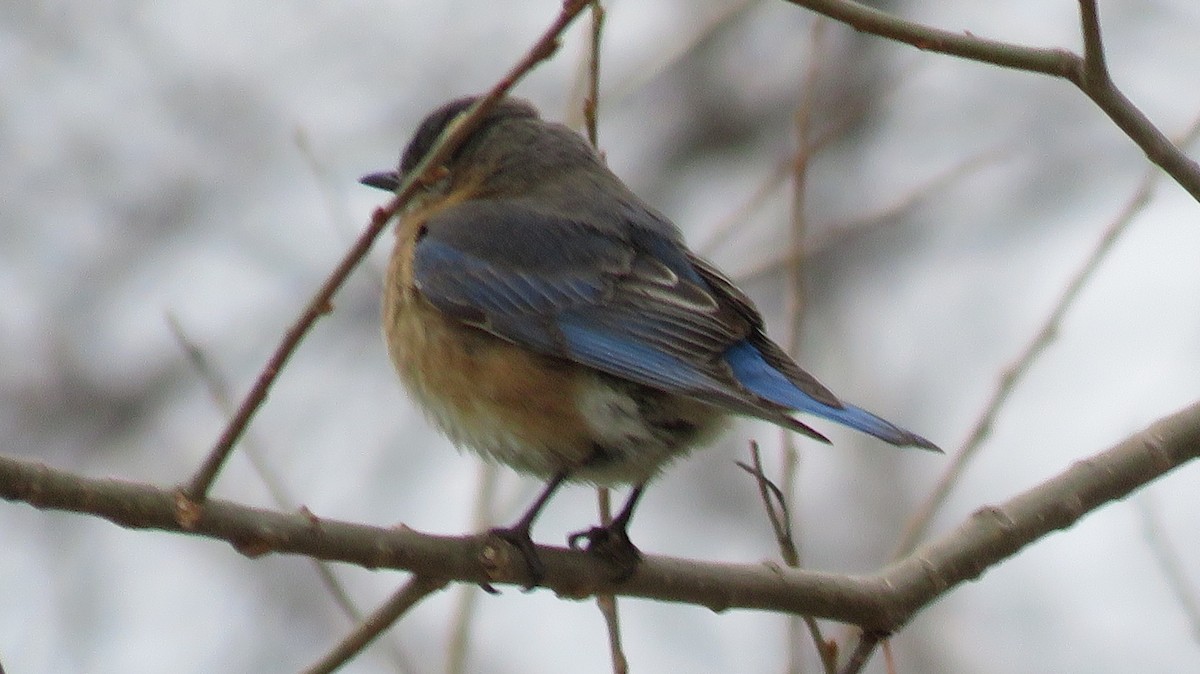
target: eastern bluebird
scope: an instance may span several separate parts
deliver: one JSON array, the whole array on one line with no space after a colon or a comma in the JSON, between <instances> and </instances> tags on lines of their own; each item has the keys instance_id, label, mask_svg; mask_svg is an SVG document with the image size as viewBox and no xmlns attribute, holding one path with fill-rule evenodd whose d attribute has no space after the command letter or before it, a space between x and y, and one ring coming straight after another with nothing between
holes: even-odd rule
<instances>
[{"instance_id":1,"label":"eastern bluebird","mask_svg":"<svg viewBox=\"0 0 1200 674\"><path fill-rule=\"evenodd\" d=\"M589 551L623 549L627 560L638 560L625 529L647 482L670 460L713 438L731 414L757 417L824 442L829 440L790 414L803 411L856 429L894 445L938 450L932 442L839 399L798 365L765 334L763 321L753 302L716 268L687 249L679 229L633 194L579 135L562 125L544 121L528 102L509 98L501 100L403 212L385 283L384 324L390 354L408 390L453 443L548 481L545 489L514 526L491 532L518 546L536 583L543 570L530 537L532 523L554 491L566 480L604 485L633 484L633 491L611 525L572 536L571 545L586 537ZM448 102L426 117L405 149L398 170L364 176L364 184L393 192L446 128L478 99L470 97Z\"/></svg>"}]
</instances>

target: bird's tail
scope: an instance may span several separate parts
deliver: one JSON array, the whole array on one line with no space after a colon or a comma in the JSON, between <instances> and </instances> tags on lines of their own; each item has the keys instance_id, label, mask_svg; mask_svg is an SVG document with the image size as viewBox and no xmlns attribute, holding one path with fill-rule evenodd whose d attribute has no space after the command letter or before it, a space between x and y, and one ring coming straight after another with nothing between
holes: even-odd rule
<instances>
[{"instance_id":1,"label":"bird's tail","mask_svg":"<svg viewBox=\"0 0 1200 674\"><path fill-rule=\"evenodd\" d=\"M896 446L911 446L941 452L940 448L928 440L856 406L844 404L840 407L823 402L802 390L799 385L770 365L756 348L747 341L741 341L726 353L725 360L730 366L737 380L748 390L766 400L789 409L818 416L866 433Z\"/></svg>"},{"instance_id":2,"label":"bird's tail","mask_svg":"<svg viewBox=\"0 0 1200 674\"><path fill-rule=\"evenodd\" d=\"M813 409L802 410L863 432L896 446L912 446L939 452L943 451L930 441L854 405L846 404L840 408L835 408L817 402Z\"/></svg>"}]
</instances>

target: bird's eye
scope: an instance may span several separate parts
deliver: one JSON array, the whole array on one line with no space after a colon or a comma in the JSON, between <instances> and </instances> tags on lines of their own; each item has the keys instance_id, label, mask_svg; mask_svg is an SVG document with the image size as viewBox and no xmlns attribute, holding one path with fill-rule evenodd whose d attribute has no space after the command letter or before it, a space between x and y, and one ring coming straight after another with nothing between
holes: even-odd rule
<instances>
[{"instance_id":1,"label":"bird's eye","mask_svg":"<svg viewBox=\"0 0 1200 674\"><path fill-rule=\"evenodd\" d=\"M415 237L415 242L419 243L427 234L427 226L423 224L418 228Z\"/></svg>"}]
</instances>

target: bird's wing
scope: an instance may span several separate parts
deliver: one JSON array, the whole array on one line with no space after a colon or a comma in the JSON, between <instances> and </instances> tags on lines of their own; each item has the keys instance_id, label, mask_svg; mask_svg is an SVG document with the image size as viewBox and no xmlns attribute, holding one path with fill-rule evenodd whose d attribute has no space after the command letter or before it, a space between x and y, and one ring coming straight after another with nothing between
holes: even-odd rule
<instances>
[{"instance_id":1,"label":"bird's wing","mask_svg":"<svg viewBox=\"0 0 1200 674\"><path fill-rule=\"evenodd\" d=\"M660 231L634 226L601 228L552 212L539 212L518 201L480 200L464 202L430 217L414 252L414 281L420 293L444 314L541 353L567 359L609 374L661 390L686 394L819 437L808 427L787 416L785 407L762 398L741 384L724 354L761 331L756 312L740 292L732 302L725 288L713 288L697 270L682 244Z\"/></svg>"}]
</instances>

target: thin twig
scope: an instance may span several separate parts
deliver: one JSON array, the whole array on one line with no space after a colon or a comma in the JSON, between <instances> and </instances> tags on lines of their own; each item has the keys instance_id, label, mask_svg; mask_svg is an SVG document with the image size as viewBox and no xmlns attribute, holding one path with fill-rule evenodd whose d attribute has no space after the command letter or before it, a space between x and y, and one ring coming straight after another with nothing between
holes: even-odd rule
<instances>
[{"instance_id":1,"label":"thin twig","mask_svg":"<svg viewBox=\"0 0 1200 674\"><path fill-rule=\"evenodd\" d=\"M733 236L742 231L747 220L766 204L769 198L783 186L801 155L814 156L827 145L843 136L845 130L860 119L866 108L859 108L818 133L810 133L809 145L793 148L787 156L776 161L767 175L755 188L749 197L735 209L722 216L715 224L709 227L708 239L693 247L703 257L711 257Z\"/></svg>"},{"instance_id":2,"label":"thin twig","mask_svg":"<svg viewBox=\"0 0 1200 674\"><path fill-rule=\"evenodd\" d=\"M628 674L629 670L628 659L623 648L620 623L620 617L616 597L611 594L597 594L596 599L597 606L605 620L612 670L616 674Z\"/></svg>"},{"instance_id":3,"label":"thin twig","mask_svg":"<svg viewBox=\"0 0 1200 674\"><path fill-rule=\"evenodd\" d=\"M791 173L792 194L790 218L789 247L804 256L804 245L810 228L806 210L809 170L815 147L813 122L821 79L824 73L826 44L829 22L818 16L812 23L808 52L808 65L804 72L800 89L801 95L794 117L794 127L796 152ZM786 269L790 288L786 309L789 330L784 349L798 356L807 306L806 271L797 264ZM786 490L780 497L782 509L783 495L794 494L799 478L801 456L796 434L781 430L781 445L783 456L782 480ZM827 645L816 621L810 619L803 622L827 672L831 674L837 662L827 657ZM803 641L788 641L789 668L799 668L803 656L801 648ZM800 553L789 522L787 536L792 549L789 566L800 567ZM789 633L798 633L799 629L788 629ZM788 619L793 623L798 619L794 616Z\"/></svg>"},{"instance_id":4,"label":"thin twig","mask_svg":"<svg viewBox=\"0 0 1200 674\"><path fill-rule=\"evenodd\" d=\"M588 5L588 0L566 0L559 14L551 25L526 54L508 73L442 134L438 141L398 188L391 202L375 211L368 226L310 301L298 320L292 325L258 376L254 385L220 436L201 467L181 491L181 495L192 504L181 503L181 520L195 517L190 508L204 500L211 485L228 455L265 399L268 391L283 367L317 319L332 310L332 298L390 220L414 194L430 170L441 166L455 149L461 145L501 97L537 64L549 58L557 50L560 36L573 19Z\"/></svg>"},{"instance_id":5,"label":"thin twig","mask_svg":"<svg viewBox=\"0 0 1200 674\"><path fill-rule=\"evenodd\" d=\"M759 491L761 501L776 538L782 559L787 566L795 568L799 566L799 556L795 546L791 526L791 521L785 493L765 475L757 442L750 441L750 450L752 461L751 466L739 461L735 464L755 478Z\"/></svg>"},{"instance_id":6,"label":"thin twig","mask_svg":"<svg viewBox=\"0 0 1200 674\"><path fill-rule=\"evenodd\" d=\"M863 632L849 658L843 667L839 670L839 674L858 674L869 660L875 649L879 644L880 640L878 633L871 631Z\"/></svg>"},{"instance_id":7,"label":"thin twig","mask_svg":"<svg viewBox=\"0 0 1200 674\"><path fill-rule=\"evenodd\" d=\"M749 465L739 461L736 465L754 477L758 486L761 501L773 530L783 559L786 565L792 568L799 568L799 554L795 544L785 492L765 476L757 442L751 440L750 448L753 464ZM788 631L788 644L796 644L800 631L799 626L804 626L815 643L820 659L827 674L834 674L836 668L837 644L826 640L817 621L809 615L789 617ZM793 651L788 664L788 672L801 671L798 653Z\"/></svg>"},{"instance_id":8,"label":"thin twig","mask_svg":"<svg viewBox=\"0 0 1200 674\"><path fill-rule=\"evenodd\" d=\"M1084 47L1084 57L1083 80L1091 85L1104 86L1111 85L1102 39L1098 10L1094 0L1079 0L1080 10L1081 29Z\"/></svg>"},{"instance_id":9,"label":"thin twig","mask_svg":"<svg viewBox=\"0 0 1200 674\"><path fill-rule=\"evenodd\" d=\"M594 148L599 149L597 125L599 100L600 50L602 32L605 16L605 11L599 0L592 0L590 13L591 21L588 66L587 89L583 109L588 140Z\"/></svg>"},{"instance_id":10,"label":"thin twig","mask_svg":"<svg viewBox=\"0 0 1200 674\"><path fill-rule=\"evenodd\" d=\"M587 138L592 146L602 156L598 140L598 117L600 90L600 58L601 40L606 13L599 0L590 0L591 27L588 54L586 88L582 109ZM596 595L595 601L605 623L611 663L613 674L627 674L629 669L628 659L624 651L620 626L619 606L615 595L602 593ZM612 518L611 489L601 486L596 489L599 518L602 526L610 526Z\"/></svg>"},{"instance_id":11,"label":"thin twig","mask_svg":"<svg viewBox=\"0 0 1200 674\"><path fill-rule=\"evenodd\" d=\"M336 670L360 653L380 634L391 626L411 608L427 596L443 588L448 583L447 579L427 576L415 575L383 605L369 617L360 623L358 627L324 657L309 668L304 670L305 674L327 674Z\"/></svg>"},{"instance_id":12,"label":"thin twig","mask_svg":"<svg viewBox=\"0 0 1200 674\"><path fill-rule=\"evenodd\" d=\"M1059 333L1063 319L1119 240L1149 203L1162 177L1160 171L1149 169L1121 211L1101 234L1094 247L1068 282L1043 323L1017 357L1003 370L991 395L960 449L956 452L932 491L909 520L892 554L893 560L907 555L926 533L933 517L943 504L969 462L978 452L989 435L1000 413L1021 381L1037 360L1054 341ZM1188 147L1200 138L1200 117L1197 117L1179 138L1180 147Z\"/></svg>"},{"instance_id":13,"label":"thin twig","mask_svg":"<svg viewBox=\"0 0 1200 674\"><path fill-rule=\"evenodd\" d=\"M350 222L349 211L344 190L334 187L340 183L318 155L304 126L298 126L294 131L293 140L303 162L314 180L314 184L327 208L327 214L330 222L335 223L337 233L348 240L353 233L356 225Z\"/></svg>"},{"instance_id":14,"label":"thin twig","mask_svg":"<svg viewBox=\"0 0 1200 674\"><path fill-rule=\"evenodd\" d=\"M610 593L598 593L595 598L597 607L603 618L605 623L611 663L614 674L627 674L629 670L628 659L623 648L620 621L619 605L615 596ZM608 526L612 523L611 504L611 490L604 487L597 487L598 509L602 526Z\"/></svg>"},{"instance_id":15,"label":"thin twig","mask_svg":"<svg viewBox=\"0 0 1200 674\"><path fill-rule=\"evenodd\" d=\"M1151 552L1166 582L1189 624L1193 640L1200 646L1200 593L1195 585L1188 577L1188 572L1194 569L1194 563L1184 561L1176 548L1172 546L1167 533L1162 525L1159 510L1151 493L1147 492L1136 498L1134 502L1141 516L1145 541Z\"/></svg>"},{"instance_id":16,"label":"thin twig","mask_svg":"<svg viewBox=\"0 0 1200 674\"><path fill-rule=\"evenodd\" d=\"M319 317L332 311L331 299L392 216L396 209L381 209L375 211L367 228L335 268L303 311L300 317L286 332L283 339L259 374L252 388L234 414L199 469L181 490L182 495L194 504L202 502L237 440L241 437L254 414L261 405L283 366L294 352L305 335Z\"/></svg>"},{"instance_id":17,"label":"thin twig","mask_svg":"<svg viewBox=\"0 0 1200 674\"><path fill-rule=\"evenodd\" d=\"M698 17L694 22L666 33L660 54L645 59L646 65L635 70L631 76L611 89L606 97L610 102L622 100L650 84L676 64L686 59L691 53L708 40L719 30L728 25L743 13L759 2L759 0L742 0L720 7L710 16ZM683 30L695 31L681 37ZM696 4L696 8L706 7L706 4Z\"/></svg>"},{"instance_id":18,"label":"thin twig","mask_svg":"<svg viewBox=\"0 0 1200 674\"><path fill-rule=\"evenodd\" d=\"M898 669L896 663L891 640L889 639L884 639L880 645L885 661L886 674L898 674Z\"/></svg>"},{"instance_id":19,"label":"thin twig","mask_svg":"<svg viewBox=\"0 0 1200 674\"><path fill-rule=\"evenodd\" d=\"M1010 68L1064 77L1068 77L1075 66L1073 60L1079 58L1065 50L1034 48L979 37L970 33L960 33L943 30L908 21L882 11L851 0L784 0L792 4L800 6L845 24L857 30L914 46L921 50L951 55Z\"/></svg>"},{"instance_id":20,"label":"thin twig","mask_svg":"<svg viewBox=\"0 0 1200 674\"><path fill-rule=\"evenodd\" d=\"M907 192L894 202L878 209L846 221L831 223L816 229L797 250L787 250L776 256L768 257L737 273L734 280L741 282L746 282L796 266L801 266L805 261L834 248L852 236L866 235L893 223L934 195L999 159L999 149L989 149L968 157L931 177Z\"/></svg>"},{"instance_id":21,"label":"thin twig","mask_svg":"<svg viewBox=\"0 0 1200 674\"><path fill-rule=\"evenodd\" d=\"M204 384L210 397L221 412L227 416L232 415L234 407L228 382L201 347L188 336L176 316L169 312L166 317L168 325L177 343ZM263 484L275 506L282 510L294 509L297 503L269 466L259 447L257 439L248 431L242 445L243 451L256 475ZM327 562L313 559L312 564L322 585L342 612L353 625L363 621L363 613L351 598L343 584L335 575ZM390 656L398 671L414 671L414 667L408 658L395 643L388 642Z\"/></svg>"},{"instance_id":22,"label":"thin twig","mask_svg":"<svg viewBox=\"0 0 1200 674\"><path fill-rule=\"evenodd\" d=\"M463 585L459 590L451 624L450 637L447 649L447 674L462 674L467 671L466 667L470 650L470 636L476 609L481 594L477 586ZM478 485L475 502L472 509L471 530L483 531L493 524L492 514L496 505L496 494L499 483L500 473L499 464L489 461L479 462Z\"/></svg>"}]
</instances>

